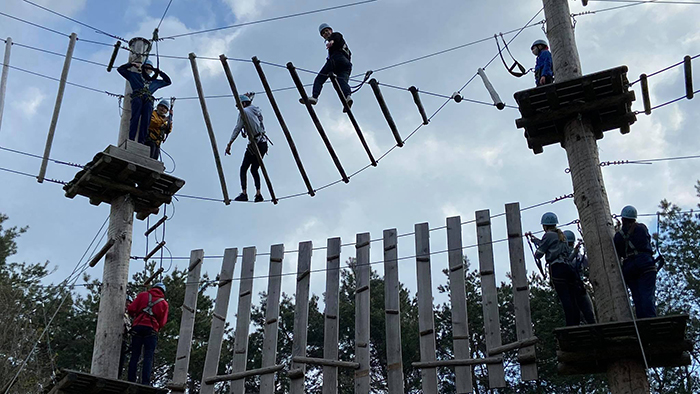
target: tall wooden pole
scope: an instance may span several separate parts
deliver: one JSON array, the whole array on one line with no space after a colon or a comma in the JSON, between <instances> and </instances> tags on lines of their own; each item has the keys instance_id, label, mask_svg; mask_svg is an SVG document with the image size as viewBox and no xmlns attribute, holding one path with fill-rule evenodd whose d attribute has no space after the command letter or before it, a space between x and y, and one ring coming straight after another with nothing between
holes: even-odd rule
<instances>
[{"instance_id":1,"label":"tall wooden pole","mask_svg":"<svg viewBox=\"0 0 700 394\"><path fill-rule=\"evenodd\" d=\"M133 229L134 211L134 201L128 193L114 199L111 203L108 236L116 241L105 257L100 300L91 369L91 374L112 379L118 378L119 358L124 327L123 316L125 307ZM150 43L144 39L132 39L130 43L130 61L143 63L150 50ZM128 138L129 128L129 121L131 113L129 96L130 88L128 82L125 94L124 109L121 120L118 140L120 145Z\"/></svg>"},{"instance_id":2,"label":"tall wooden pole","mask_svg":"<svg viewBox=\"0 0 700 394\"><path fill-rule=\"evenodd\" d=\"M582 226L584 239L590 265L590 277L595 293L598 315L600 322L631 320L632 316L626 290L623 283L613 242L614 230L606 191L599 162L598 147L591 123L587 118L579 116L568 123L564 129L564 143L571 171L575 200ZM547 33L552 54L556 81L560 82L581 77L582 73L567 0L543 0L547 26ZM631 359L623 359L610 364L607 372L610 390L613 394L632 393L649 393L649 385L643 362Z\"/></svg>"},{"instance_id":3,"label":"tall wooden pole","mask_svg":"<svg viewBox=\"0 0 700 394\"><path fill-rule=\"evenodd\" d=\"M12 41L11 37L7 37L6 42L4 56L3 61L2 74L0 78L0 127L1 127L4 108L5 96L6 89L9 69L10 56L11 52Z\"/></svg>"}]
</instances>

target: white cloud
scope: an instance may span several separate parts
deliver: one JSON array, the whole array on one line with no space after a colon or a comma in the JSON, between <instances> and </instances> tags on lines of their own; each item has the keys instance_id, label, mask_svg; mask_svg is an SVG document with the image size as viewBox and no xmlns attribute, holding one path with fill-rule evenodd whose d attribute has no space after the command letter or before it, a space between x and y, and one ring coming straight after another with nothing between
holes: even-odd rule
<instances>
[{"instance_id":1,"label":"white cloud","mask_svg":"<svg viewBox=\"0 0 700 394\"><path fill-rule=\"evenodd\" d=\"M38 4L45 7L57 12L71 16L75 16L78 12L84 10L87 0L33 0Z\"/></svg>"},{"instance_id":2,"label":"white cloud","mask_svg":"<svg viewBox=\"0 0 700 394\"><path fill-rule=\"evenodd\" d=\"M19 100L13 103L14 108L24 115L23 116L27 118L31 118L36 115L39 108L42 104L46 96L41 90L35 87L30 87L26 89ZM46 115L50 117L50 113Z\"/></svg>"},{"instance_id":3,"label":"white cloud","mask_svg":"<svg viewBox=\"0 0 700 394\"><path fill-rule=\"evenodd\" d=\"M242 21L248 20L258 16L262 13L262 9L270 2L267 0L225 0L233 12L237 20Z\"/></svg>"}]
</instances>

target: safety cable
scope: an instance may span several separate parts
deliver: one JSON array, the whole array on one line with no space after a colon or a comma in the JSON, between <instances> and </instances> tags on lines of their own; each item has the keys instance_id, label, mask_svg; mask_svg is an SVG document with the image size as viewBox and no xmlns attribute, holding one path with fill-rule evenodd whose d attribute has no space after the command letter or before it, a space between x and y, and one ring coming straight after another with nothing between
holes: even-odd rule
<instances>
[{"instance_id":1,"label":"safety cable","mask_svg":"<svg viewBox=\"0 0 700 394\"><path fill-rule=\"evenodd\" d=\"M91 29L97 33L102 34L121 41L128 43L128 40L118 36L111 34L82 22L55 11L48 8L35 3L29 0L23 0L24 2L50 13L68 20L78 24L84 27Z\"/></svg>"},{"instance_id":2,"label":"safety cable","mask_svg":"<svg viewBox=\"0 0 700 394\"><path fill-rule=\"evenodd\" d=\"M696 159L700 159L700 155L689 155L687 156L681 156L660 158L648 159L627 160L605 161L599 163L599 167L605 167L614 165L635 164L642 164L649 165L655 162L672 161L681 160ZM564 171L566 174L571 172L570 168L566 168Z\"/></svg>"},{"instance_id":3,"label":"safety cable","mask_svg":"<svg viewBox=\"0 0 700 394\"><path fill-rule=\"evenodd\" d=\"M685 63L685 61L680 61L655 72L648 74L647 73L647 78L654 76L672 69ZM628 84L630 85L628 86L632 86L637 83L642 79L638 79ZM699 57L700 57L700 54L690 57L691 60L695 59Z\"/></svg>"},{"instance_id":4,"label":"safety cable","mask_svg":"<svg viewBox=\"0 0 700 394\"><path fill-rule=\"evenodd\" d=\"M171 5L173 0L170 0L160 20L156 29L157 30L159 29L168 11Z\"/></svg>"}]
</instances>

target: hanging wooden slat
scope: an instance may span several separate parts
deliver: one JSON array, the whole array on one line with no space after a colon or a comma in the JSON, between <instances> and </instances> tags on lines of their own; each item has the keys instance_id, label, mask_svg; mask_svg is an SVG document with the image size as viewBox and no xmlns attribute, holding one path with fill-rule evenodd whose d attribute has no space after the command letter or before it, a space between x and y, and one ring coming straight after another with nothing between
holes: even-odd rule
<instances>
[{"instance_id":1,"label":"hanging wooden slat","mask_svg":"<svg viewBox=\"0 0 700 394\"><path fill-rule=\"evenodd\" d=\"M490 210L481 210L476 212L476 224L477 230L479 262L482 292L482 303L484 322L486 350L502 345L498 307L497 289L494 271L494 263L490 216ZM490 388L506 387L503 363L493 363L487 365Z\"/></svg>"},{"instance_id":2,"label":"hanging wooden slat","mask_svg":"<svg viewBox=\"0 0 700 394\"><path fill-rule=\"evenodd\" d=\"M276 359L279 319L279 308L284 250L284 244L280 244L271 246L270 255L269 278L266 305L266 312L262 356L262 368L273 367L276 363ZM260 376L260 394L274 394L275 386L275 373L270 373Z\"/></svg>"},{"instance_id":3,"label":"hanging wooden slat","mask_svg":"<svg viewBox=\"0 0 700 394\"><path fill-rule=\"evenodd\" d=\"M371 165L376 167L377 163L372 154L370 149L358 124L342 90L337 79L337 77L334 73L330 73L330 78L333 86L337 93L342 104L343 104L344 110L347 114L370 160Z\"/></svg>"},{"instance_id":4,"label":"hanging wooden slat","mask_svg":"<svg viewBox=\"0 0 700 394\"><path fill-rule=\"evenodd\" d=\"M452 324L454 355L455 359L470 359L469 340L469 335L466 294L464 262L462 243L461 218L457 216L447 218L448 263L451 307L452 313ZM457 394L471 393L473 389L471 368L467 366L456 366L455 371L455 386Z\"/></svg>"},{"instance_id":5,"label":"hanging wooden slat","mask_svg":"<svg viewBox=\"0 0 700 394\"><path fill-rule=\"evenodd\" d=\"M411 92L414 102L418 109L420 114L423 121L423 125L427 125L429 122L429 120L427 116L419 95L419 89L414 86L412 86L407 89Z\"/></svg>"},{"instance_id":6,"label":"hanging wooden slat","mask_svg":"<svg viewBox=\"0 0 700 394\"><path fill-rule=\"evenodd\" d=\"M246 247L243 251L243 259L241 268L238 309L234 343L234 350L232 368L232 373L245 372L247 363L248 339L250 321L253 281L256 252L256 247ZM244 393L244 389L245 379L231 381L231 393Z\"/></svg>"},{"instance_id":7,"label":"hanging wooden slat","mask_svg":"<svg viewBox=\"0 0 700 394\"><path fill-rule=\"evenodd\" d=\"M689 56L684 56L684 70L685 80L686 94L686 98L690 100L694 97L693 83L692 76L692 58Z\"/></svg>"},{"instance_id":8,"label":"hanging wooden slat","mask_svg":"<svg viewBox=\"0 0 700 394\"><path fill-rule=\"evenodd\" d=\"M436 360L436 346L433 307L430 255L429 232L428 223L415 224L415 242L417 274L417 287L419 322L420 346L420 358L421 362L428 362ZM437 394L438 390L437 369L435 367L421 369L422 391L425 394Z\"/></svg>"},{"instance_id":9,"label":"hanging wooden slat","mask_svg":"<svg viewBox=\"0 0 700 394\"><path fill-rule=\"evenodd\" d=\"M326 283L324 321L324 347L323 358L330 360L338 360L339 354L339 298L340 266L341 238L330 238L327 241ZM337 394L338 390L338 366L327 365L323 367L323 394Z\"/></svg>"},{"instance_id":10,"label":"hanging wooden slat","mask_svg":"<svg viewBox=\"0 0 700 394\"><path fill-rule=\"evenodd\" d=\"M376 79L372 78L369 83L373 91L381 110L396 141L398 147L402 147L404 144L397 127L386 103L381 92L378 81Z\"/></svg>"},{"instance_id":11,"label":"hanging wooden slat","mask_svg":"<svg viewBox=\"0 0 700 394\"><path fill-rule=\"evenodd\" d=\"M388 229L383 232L384 263L385 279L385 306L387 365L387 383L390 394L404 394L404 389L401 338L400 290L400 285L398 271L398 262L397 258L398 250L396 229Z\"/></svg>"},{"instance_id":12,"label":"hanging wooden slat","mask_svg":"<svg viewBox=\"0 0 700 394\"><path fill-rule=\"evenodd\" d=\"M312 241L306 241L299 244L296 294L295 299L295 307L293 337L292 354L292 358L298 356L305 357L306 355L309 302L310 282L310 271L312 251ZM290 394L305 394L305 389L304 385L305 379L305 364L292 362L288 375L291 380L290 389Z\"/></svg>"},{"instance_id":13,"label":"hanging wooden slat","mask_svg":"<svg viewBox=\"0 0 700 394\"><path fill-rule=\"evenodd\" d=\"M370 390L370 282L371 275L370 256L370 233L362 233L356 235L356 255L355 270L356 280L355 303L355 361L359 363L360 367L355 373L355 394L369 394Z\"/></svg>"}]
</instances>

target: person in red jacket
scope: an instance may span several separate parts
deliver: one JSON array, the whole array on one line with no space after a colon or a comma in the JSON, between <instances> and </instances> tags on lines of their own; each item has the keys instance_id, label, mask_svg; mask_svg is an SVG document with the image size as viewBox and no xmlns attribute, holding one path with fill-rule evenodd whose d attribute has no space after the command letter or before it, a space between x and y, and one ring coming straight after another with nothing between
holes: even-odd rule
<instances>
[{"instance_id":1,"label":"person in red jacket","mask_svg":"<svg viewBox=\"0 0 700 394\"><path fill-rule=\"evenodd\" d=\"M160 329L166 325L169 307L165 297L165 285L162 283L156 283L149 291L140 293L127 309L128 314L134 318L132 328L132 338L131 355L128 372L128 380L135 383L139 359L143 349L143 359L141 384L147 385L151 385L150 378L153 362L155 349L157 344L157 334Z\"/></svg>"}]
</instances>

